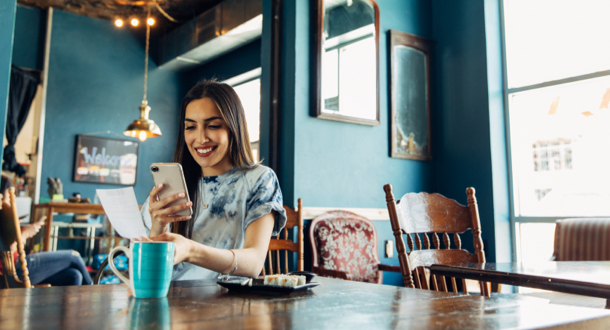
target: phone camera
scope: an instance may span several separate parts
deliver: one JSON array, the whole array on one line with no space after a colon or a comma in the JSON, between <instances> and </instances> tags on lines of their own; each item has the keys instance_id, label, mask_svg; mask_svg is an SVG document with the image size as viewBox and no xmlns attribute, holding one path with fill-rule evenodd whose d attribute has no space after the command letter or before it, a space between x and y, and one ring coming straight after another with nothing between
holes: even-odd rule
<instances>
[{"instance_id":1,"label":"phone camera","mask_svg":"<svg viewBox=\"0 0 610 330\"><path fill-rule=\"evenodd\" d=\"M158 172L159 168L158 170L158 167L154 166L152 168L151 166L151 171L154 172Z\"/></svg>"}]
</instances>

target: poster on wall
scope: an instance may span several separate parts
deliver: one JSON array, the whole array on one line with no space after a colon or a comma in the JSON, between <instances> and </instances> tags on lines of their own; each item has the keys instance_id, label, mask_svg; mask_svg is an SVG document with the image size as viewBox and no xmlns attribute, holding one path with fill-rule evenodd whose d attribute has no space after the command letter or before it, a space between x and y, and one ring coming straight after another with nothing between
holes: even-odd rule
<instances>
[{"instance_id":1,"label":"poster on wall","mask_svg":"<svg viewBox=\"0 0 610 330\"><path fill-rule=\"evenodd\" d=\"M77 136L74 166L73 181L78 182L97 183L119 185L135 185L137 168L139 142L135 141L84 135Z\"/></svg>"}]
</instances>

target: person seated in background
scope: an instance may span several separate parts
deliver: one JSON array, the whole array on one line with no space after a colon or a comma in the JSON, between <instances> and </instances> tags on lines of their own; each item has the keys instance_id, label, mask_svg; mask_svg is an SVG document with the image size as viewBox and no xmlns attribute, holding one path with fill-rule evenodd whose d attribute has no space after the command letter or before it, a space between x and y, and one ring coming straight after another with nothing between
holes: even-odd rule
<instances>
[{"instance_id":1,"label":"person seated in background","mask_svg":"<svg viewBox=\"0 0 610 330\"><path fill-rule=\"evenodd\" d=\"M42 252L26 254L27 267L32 286L43 283L53 286L86 285L92 285L92 280L80 255L77 251L69 250L62 251ZM47 217L42 217L39 221L21 227L22 244L28 239L34 237L45 223ZM2 203L10 204L9 195L7 189L14 186L8 177L1 175L0 190L2 193ZM21 261L18 259L17 242L13 242L10 248L13 255L18 275L22 281ZM0 271L2 271L2 266L0 263Z\"/></svg>"}]
</instances>

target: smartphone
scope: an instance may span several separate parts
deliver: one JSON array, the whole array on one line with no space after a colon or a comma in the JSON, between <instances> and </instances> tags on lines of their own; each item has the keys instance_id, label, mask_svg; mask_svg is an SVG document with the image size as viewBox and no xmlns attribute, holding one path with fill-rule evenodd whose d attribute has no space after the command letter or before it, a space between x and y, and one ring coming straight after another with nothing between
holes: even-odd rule
<instances>
[{"instance_id":1,"label":"smartphone","mask_svg":"<svg viewBox=\"0 0 610 330\"><path fill-rule=\"evenodd\" d=\"M184 193L185 197L177 200L169 204L168 206L178 205L186 203L190 200L181 164L177 163L154 163L149 167L156 187L161 184L165 185L157 196L159 200L176 194L182 192ZM192 216L192 207L190 207L173 214L173 216Z\"/></svg>"}]
</instances>

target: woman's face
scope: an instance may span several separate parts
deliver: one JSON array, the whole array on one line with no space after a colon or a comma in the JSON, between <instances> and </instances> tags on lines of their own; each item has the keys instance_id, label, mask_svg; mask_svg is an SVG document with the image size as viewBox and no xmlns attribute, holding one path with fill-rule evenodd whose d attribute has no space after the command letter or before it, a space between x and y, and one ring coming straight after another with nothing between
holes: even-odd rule
<instances>
[{"instance_id":1,"label":"woman's face","mask_svg":"<svg viewBox=\"0 0 610 330\"><path fill-rule=\"evenodd\" d=\"M186 106L185 123L185 142L193 158L201 167L203 176L214 176L226 173L233 168L229 156L229 129L214 101L209 98L205 98L192 101Z\"/></svg>"}]
</instances>

